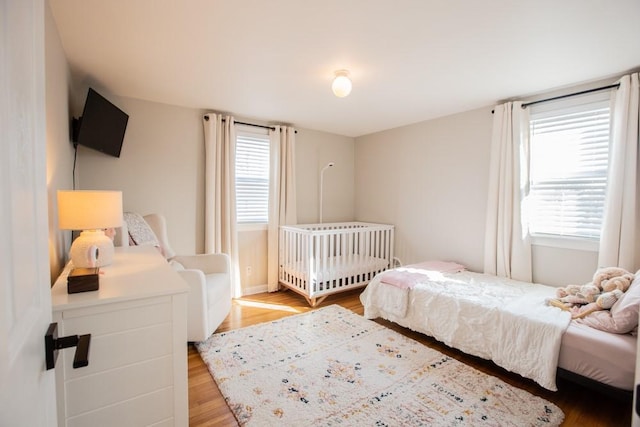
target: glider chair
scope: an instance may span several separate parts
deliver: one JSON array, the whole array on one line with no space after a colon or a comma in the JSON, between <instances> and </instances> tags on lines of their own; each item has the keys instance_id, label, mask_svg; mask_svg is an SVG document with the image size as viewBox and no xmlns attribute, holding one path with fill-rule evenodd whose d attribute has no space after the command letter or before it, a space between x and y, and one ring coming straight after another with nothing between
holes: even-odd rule
<instances>
[{"instance_id":1,"label":"glider chair","mask_svg":"<svg viewBox=\"0 0 640 427\"><path fill-rule=\"evenodd\" d=\"M232 302L231 295L230 264L228 255L221 254L176 255L168 242L165 218L159 214L151 214L143 216L133 213L124 213L125 220L121 229L116 230L115 246L141 245L155 245L171 265L189 285L187 312L187 339L191 342L206 340L218 327L230 312Z\"/></svg>"}]
</instances>

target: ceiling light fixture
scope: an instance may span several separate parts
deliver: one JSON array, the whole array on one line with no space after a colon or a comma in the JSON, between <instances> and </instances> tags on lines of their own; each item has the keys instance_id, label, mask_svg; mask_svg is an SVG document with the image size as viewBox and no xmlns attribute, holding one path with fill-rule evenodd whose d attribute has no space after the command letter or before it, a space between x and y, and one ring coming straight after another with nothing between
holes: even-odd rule
<instances>
[{"instance_id":1,"label":"ceiling light fixture","mask_svg":"<svg viewBox=\"0 0 640 427\"><path fill-rule=\"evenodd\" d=\"M352 83L349 77L349 70L339 70L335 72L335 77L332 84L332 90L335 96L341 98L345 97L349 95L352 89Z\"/></svg>"}]
</instances>

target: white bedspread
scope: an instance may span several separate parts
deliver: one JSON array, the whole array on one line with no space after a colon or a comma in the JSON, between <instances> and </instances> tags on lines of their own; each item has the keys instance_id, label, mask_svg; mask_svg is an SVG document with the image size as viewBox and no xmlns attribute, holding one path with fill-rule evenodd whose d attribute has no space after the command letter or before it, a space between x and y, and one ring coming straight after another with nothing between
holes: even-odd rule
<instances>
[{"instance_id":1,"label":"white bedspread","mask_svg":"<svg viewBox=\"0 0 640 427\"><path fill-rule=\"evenodd\" d=\"M412 289L402 289L380 282L380 274L371 281L361 296L365 317L370 319L381 317L435 338L466 353L494 361L499 366L535 381L547 389L557 390L555 380L558 357L562 336L570 322L570 313L546 305L545 298L555 297L555 288L543 285L526 283L473 272L449 273L430 275L428 282L419 284Z\"/></svg>"}]
</instances>

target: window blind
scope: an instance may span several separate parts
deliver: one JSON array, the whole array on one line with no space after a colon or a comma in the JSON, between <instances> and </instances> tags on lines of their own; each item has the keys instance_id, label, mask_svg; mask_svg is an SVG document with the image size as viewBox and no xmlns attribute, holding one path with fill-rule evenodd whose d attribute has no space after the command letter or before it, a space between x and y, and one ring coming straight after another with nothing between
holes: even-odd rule
<instances>
[{"instance_id":1,"label":"window blind","mask_svg":"<svg viewBox=\"0 0 640 427\"><path fill-rule=\"evenodd\" d=\"M242 134L238 133L236 137L236 161L235 165L236 179L236 211L238 223L268 223L269 183L269 141L268 136Z\"/></svg>"},{"instance_id":2,"label":"window blind","mask_svg":"<svg viewBox=\"0 0 640 427\"><path fill-rule=\"evenodd\" d=\"M574 107L536 114L532 109L530 124L530 190L528 199L529 209L529 229L531 234L556 235L599 240L601 230L607 182L608 159L610 135L610 112L608 100L582 106L578 108Z\"/></svg>"}]
</instances>

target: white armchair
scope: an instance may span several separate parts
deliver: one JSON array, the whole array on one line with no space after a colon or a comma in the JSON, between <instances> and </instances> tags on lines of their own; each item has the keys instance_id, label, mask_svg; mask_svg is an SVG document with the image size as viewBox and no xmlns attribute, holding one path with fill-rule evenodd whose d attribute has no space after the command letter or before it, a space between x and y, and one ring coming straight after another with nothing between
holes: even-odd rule
<instances>
[{"instance_id":1,"label":"white armchair","mask_svg":"<svg viewBox=\"0 0 640 427\"><path fill-rule=\"evenodd\" d=\"M225 254L176 255L168 241L165 217L158 214L151 214L143 217L144 221L154 233L161 251L172 266L189 285L188 301L187 336L188 341L203 341L212 335L229 313L231 308L231 289L229 257ZM121 230L116 233L115 246L127 246L130 242L128 227L125 221Z\"/></svg>"}]
</instances>

